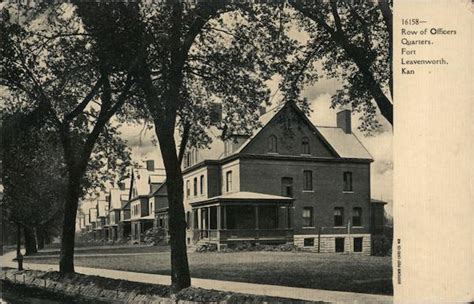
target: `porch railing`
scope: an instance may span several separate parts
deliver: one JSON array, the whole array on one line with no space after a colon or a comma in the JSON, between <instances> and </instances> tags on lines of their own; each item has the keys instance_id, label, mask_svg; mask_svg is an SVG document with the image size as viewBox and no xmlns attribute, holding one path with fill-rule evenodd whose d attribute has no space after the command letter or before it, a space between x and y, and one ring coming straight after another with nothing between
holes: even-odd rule
<instances>
[{"instance_id":1,"label":"porch railing","mask_svg":"<svg viewBox=\"0 0 474 304\"><path fill-rule=\"evenodd\" d=\"M278 239L287 239L292 238L293 234L293 228L279 228L275 229L214 229L194 230L194 239L219 240L230 240L228 241L237 240L241 240Z\"/></svg>"}]
</instances>

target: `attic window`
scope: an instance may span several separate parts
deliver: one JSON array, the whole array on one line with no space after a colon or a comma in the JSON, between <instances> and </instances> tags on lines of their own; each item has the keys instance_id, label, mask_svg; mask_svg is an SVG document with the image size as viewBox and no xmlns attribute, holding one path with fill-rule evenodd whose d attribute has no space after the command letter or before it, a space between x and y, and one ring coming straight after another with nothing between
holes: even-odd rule
<instances>
[{"instance_id":1,"label":"attic window","mask_svg":"<svg viewBox=\"0 0 474 304\"><path fill-rule=\"evenodd\" d=\"M308 155L310 154L310 150L309 139L308 137L303 137L302 140L302 154Z\"/></svg>"},{"instance_id":2,"label":"attic window","mask_svg":"<svg viewBox=\"0 0 474 304\"><path fill-rule=\"evenodd\" d=\"M271 153L276 153L278 152L277 145L277 137L275 135L271 135L268 139L268 152Z\"/></svg>"}]
</instances>

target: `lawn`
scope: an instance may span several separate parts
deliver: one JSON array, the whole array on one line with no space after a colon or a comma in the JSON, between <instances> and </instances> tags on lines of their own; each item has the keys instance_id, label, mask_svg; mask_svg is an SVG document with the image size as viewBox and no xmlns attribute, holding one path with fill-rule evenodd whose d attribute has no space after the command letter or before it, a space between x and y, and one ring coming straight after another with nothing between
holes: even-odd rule
<instances>
[{"instance_id":1,"label":"lawn","mask_svg":"<svg viewBox=\"0 0 474 304\"><path fill-rule=\"evenodd\" d=\"M201 278L299 287L389 295L393 294L391 261L391 257L380 257L357 255L331 254L320 254L305 252L243 252L221 253L213 252L211 253L192 253L188 254L192 278ZM170 275L170 260L168 252L157 252L156 256L152 255L88 257L75 257L75 265L81 266ZM42 259L37 261L41 263L58 263L57 258ZM28 262L34 262L30 258Z\"/></svg>"},{"instance_id":2,"label":"lawn","mask_svg":"<svg viewBox=\"0 0 474 304\"><path fill-rule=\"evenodd\" d=\"M130 245L126 246L122 245L123 246L109 246L81 248L75 248L75 254L112 254L149 253L169 251L169 246L144 246ZM33 256L48 256L55 255L59 256L59 249L49 249L42 251L40 251Z\"/></svg>"}]
</instances>

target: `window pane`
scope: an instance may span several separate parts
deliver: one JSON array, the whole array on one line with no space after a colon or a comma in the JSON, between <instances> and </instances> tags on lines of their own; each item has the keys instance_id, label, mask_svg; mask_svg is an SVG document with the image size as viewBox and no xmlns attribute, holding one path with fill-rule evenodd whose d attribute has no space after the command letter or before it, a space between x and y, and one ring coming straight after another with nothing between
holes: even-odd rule
<instances>
[{"instance_id":1,"label":"window pane","mask_svg":"<svg viewBox=\"0 0 474 304\"><path fill-rule=\"evenodd\" d=\"M226 191L229 192L232 190L232 171L228 171L226 174Z\"/></svg>"},{"instance_id":2,"label":"window pane","mask_svg":"<svg viewBox=\"0 0 474 304\"><path fill-rule=\"evenodd\" d=\"M303 137L302 140L302 154L310 154L310 150L309 141L308 137Z\"/></svg>"},{"instance_id":3,"label":"window pane","mask_svg":"<svg viewBox=\"0 0 474 304\"><path fill-rule=\"evenodd\" d=\"M358 238L354 238L354 245L353 243L354 248L354 252L362 252L363 246L363 238L361 237L356 237Z\"/></svg>"},{"instance_id":4,"label":"window pane","mask_svg":"<svg viewBox=\"0 0 474 304\"><path fill-rule=\"evenodd\" d=\"M306 227L312 227L313 225L313 208L311 207L304 207L302 216L303 218L303 226Z\"/></svg>"},{"instance_id":5,"label":"window pane","mask_svg":"<svg viewBox=\"0 0 474 304\"><path fill-rule=\"evenodd\" d=\"M352 191L352 172L344 172L343 176L344 180L344 191Z\"/></svg>"},{"instance_id":6,"label":"window pane","mask_svg":"<svg viewBox=\"0 0 474 304\"><path fill-rule=\"evenodd\" d=\"M362 226L362 209L360 207L357 207L353 208L353 226Z\"/></svg>"},{"instance_id":7,"label":"window pane","mask_svg":"<svg viewBox=\"0 0 474 304\"><path fill-rule=\"evenodd\" d=\"M304 171L304 190L313 190L312 173L312 171Z\"/></svg>"},{"instance_id":8,"label":"window pane","mask_svg":"<svg viewBox=\"0 0 474 304\"><path fill-rule=\"evenodd\" d=\"M276 153L277 151L277 140L276 136L273 135L268 138L268 148L269 152L273 152Z\"/></svg>"},{"instance_id":9,"label":"window pane","mask_svg":"<svg viewBox=\"0 0 474 304\"><path fill-rule=\"evenodd\" d=\"M334 225L337 226L343 226L343 208L341 207L336 207L334 210Z\"/></svg>"},{"instance_id":10,"label":"window pane","mask_svg":"<svg viewBox=\"0 0 474 304\"><path fill-rule=\"evenodd\" d=\"M283 177L282 180L282 194L283 196L292 197L293 195L293 178L287 177Z\"/></svg>"}]
</instances>

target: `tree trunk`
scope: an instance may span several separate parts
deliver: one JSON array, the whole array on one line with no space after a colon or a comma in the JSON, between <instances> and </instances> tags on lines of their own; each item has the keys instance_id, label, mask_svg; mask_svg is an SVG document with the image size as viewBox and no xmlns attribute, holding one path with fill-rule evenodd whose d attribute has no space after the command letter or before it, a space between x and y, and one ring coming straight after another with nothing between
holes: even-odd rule
<instances>
[{"instance_id":1,"label":"tree trunk","mask_svg":"<svg viewBox=\"0 0 474 304\"><path fill-rule=\"evenodd\" d=\"M69 179L66 202L64 211L64 215L61 238L60 261L59 263L60 273L74 273L74 257L75 235L75 228L77 211L80 193L80 175L75 170L70 168L69 171Z\"/></svg>"},{"instance_id":2,"label":"tree trunk","mask_svg":"<svg viewBox=\"0 0 474 304\"><path fill-rule=\"evenodd\" d=\"M44 249L45 241L44 234L44 230L46 230L42 227L40 227L36 229L37 243L38 250Z\"/></svg>"},{"instance_id":3,"label":"tree trunk","mask_svg":"<svg viewBox=\"0 0 474 304\"><path fill-rule=\"evenodd\" d=\"M37 253L37 247L35 235L34 230L33 228L26 226L24 226L25 246L25 255L31 255Z\"/></svg>"},{"instance_id":4,"label":"tree trunk","mask_svg":"<svg viewBox=\"0 0 474 304\"><path fill-rule=\"evenodd\" d=\"M18 258L21 254L21 225L19 224L17 224L17 246L16 250L17 252L17 256Z\"/></svg>"},{"instance_id":5,"label":"tree trunk","mask_svg":"<svg viewBox=\"0 0 474 304\"><path fill-rule=\"evenodd\" d=\"M159 138L159 142L166 172L166 181L169 205L169 226L171 254L171 277L172 281L171 288L172 292L177 292L190 286L191 284L187 254L186 241L186 227L185 214L183 202L183 179L180 165L176 149L176 145L173 134L174 126L167 128L156 128L156 132ZM155 120L155 125L158 123Z\"/></svg>"}]
</instances>

